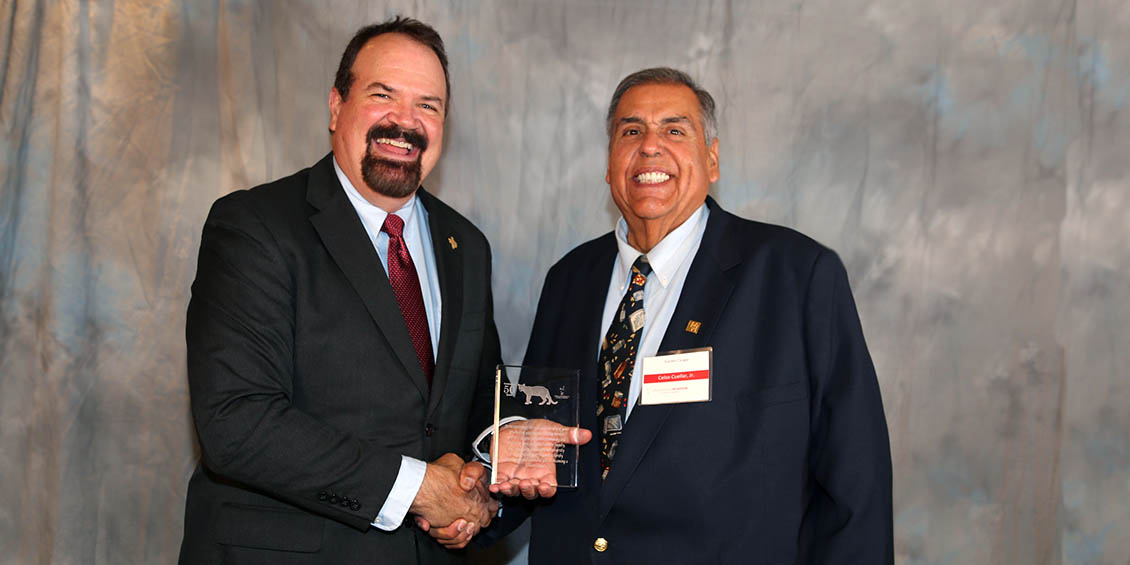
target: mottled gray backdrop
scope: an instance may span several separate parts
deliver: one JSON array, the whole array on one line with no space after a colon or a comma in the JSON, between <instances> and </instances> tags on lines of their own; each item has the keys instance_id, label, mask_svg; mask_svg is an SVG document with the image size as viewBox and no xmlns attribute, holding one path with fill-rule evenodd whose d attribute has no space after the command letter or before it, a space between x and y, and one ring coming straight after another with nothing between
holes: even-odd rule
<instances>
[{"instance_id":1,"label":"mottled gray backdrop","mask_svg":"<svg viewBox=\"0 0 1130 565\"><path fill-rule=\"evenodd\" d=\"M712 191L723 205L742 215L795 227L839 251L848 267L885 400L895 474L895 547L899 563L1130 563L1130 107L1130 6L1122 0L508 1L0 1L0 563L169 563L180 543L185 485L196 456L186 393L183 324L202 221L216 196L294 172L328 152L328 92L340 52L355 27L400 12L434 23L448 42L454 95L444 156L427 185L479 224L494 245L496 308L507 360L520 360L542 278L550 264L574 245L609 230L616 218L602 177L607 153L601 115L619 78L646 65L684 68L713 91L720 104L722 179Z\"/></svg>"}]
</instances>

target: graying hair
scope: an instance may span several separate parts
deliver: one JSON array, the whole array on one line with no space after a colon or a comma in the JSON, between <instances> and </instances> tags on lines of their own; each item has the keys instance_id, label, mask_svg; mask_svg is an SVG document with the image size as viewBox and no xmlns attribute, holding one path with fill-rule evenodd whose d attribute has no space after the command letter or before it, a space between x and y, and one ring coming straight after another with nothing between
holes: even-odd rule
<instances>
[{"instance_id":1,"label":"graying hair","mask_svg":"<svg viewBox=\"0 0 1130 565\"><path fill-rule=\"evenodd\" d=\"M692 90L699 102L702 125L705 136L705 143L709 146L717 136L717 121L715 111L715 101L708 91L702 88L687 74L681 71L666 67L657 67L641 70L633 73L624 78L617 87L611 99L606 118L607 131L610 141L614 128L614 115L617 107L623 95L632 87L650 84L669 84L684 85Z\"/></svg>"}]
</instances>

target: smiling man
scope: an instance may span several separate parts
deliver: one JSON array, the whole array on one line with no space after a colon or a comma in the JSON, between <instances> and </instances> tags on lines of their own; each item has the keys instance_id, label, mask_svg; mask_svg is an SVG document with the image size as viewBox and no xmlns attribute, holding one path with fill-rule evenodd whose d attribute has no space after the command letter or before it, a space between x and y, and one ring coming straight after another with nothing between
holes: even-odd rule
<instances>
[{"instance_id":1,"label":"smiling man","mask_svg":"<svg viewBox=\"0 0 1130 565\"><path fill-rule=\"evenodd\" d=\"M311 167L286 178L218 199L206 220L187 319L188 377L201 458L187 491L182 563L447 563L463 561L462 553L445 548L411 525L408 513L438 525L461 524L469 533L489 523L497 507L480 482L482 466L463 463L472 436L489 422L494 368L501 357L492 312L490 250L484 237L471 223L420 187L440 158L450 91L443 41L431 27L411 19L399 18L359 30L346 47L329 97L331 153Z\"/></svg>"},{"instance_id":2,"label":"smiling man","mask_svg":"<svg viewBox=\"0 0 1130 565\"><path fill-rule=\"evenodd\" d=\"M793 230L739 218L723 210L707 193L720 174L714 99L681 71L657 67L628 75L614 91L607 117L609 152L606 180L622 217L613 232L575 248L551 268L545 281L525 359L527 365L581 368L581 424L597 437L581 447L578 488L545 500L536 484L504 485L504 493L534 499L507 501L501 518L483 533L482 542L500 537L532 515L529 563L824 563L879 564L893 561L890 454L880 392L843 267L835 253ZM436 537L455 536L448 527L431 530Z\"/></svg>"}]
</instances>

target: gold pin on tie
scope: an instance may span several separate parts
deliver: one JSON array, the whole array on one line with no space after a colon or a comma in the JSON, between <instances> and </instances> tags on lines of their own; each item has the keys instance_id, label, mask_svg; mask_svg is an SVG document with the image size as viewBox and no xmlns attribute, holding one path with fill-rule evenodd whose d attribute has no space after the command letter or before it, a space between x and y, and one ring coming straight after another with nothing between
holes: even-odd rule
<instances>
[{"instance_id":1,"label":"gold pin on tie","mask_svg":"<svg viewBox=\"0 0 1130 565\"><path fill-rule=\"evenodd\" d=\"M450 245L453 250L458 248L458 245L456 241L453 236L449 236L448 241Z\"/></svg>"},{"instance_id":2,"label":"gold pin on tie","mask_svg":"<svg viewBox=\"0 0 1130 565\"><path fill-rule=\"evenodd\" d=\"M698 334L699 330L701 326L701 322L693 320L689 320L686 326L685 331L694 334Z\"/></svg>"}]
</instances>

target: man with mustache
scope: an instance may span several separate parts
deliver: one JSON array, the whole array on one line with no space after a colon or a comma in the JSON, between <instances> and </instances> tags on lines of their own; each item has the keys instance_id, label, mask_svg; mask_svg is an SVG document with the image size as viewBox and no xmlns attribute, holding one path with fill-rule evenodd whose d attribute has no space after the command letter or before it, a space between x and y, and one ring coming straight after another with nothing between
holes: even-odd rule
<instances>
[{"instance_id":1,"label":"man with mustache","mask_svg":"<svg viewBox=\"0 0 1130 565\"><path fill-rule=\"evenodd\" d=\"M735 217L707 195L721 174L714 99L682 71L656 67L628 75L615 90L606 116L609 147L606 181L621 217L614 231L577 247L552 267L546 278L525 359L528 365L581 368L580 423L596 437L580 448L578 489L556 490L529 478L490 487L531 499L507 503L500 518L479 538L484 542L504 534L532 515L529 561L533 564L708 563L884 564L893 562L891 459L880 392L843 265L834 252L794 230ZM430 530L439 539L458 537L449 526Z\"/></svg>"},{"instance_id":2,"label":"man with mustache","mask_svg":"<svg viewBox=\"0 0 1130 565\"><path fill-rule=\"evenodd\" d=\"M204 227L186 329L190 394L202 456L187 492L181 563L454 563L464 555L442 546L414 527L410 515L444 527L457 522L468 534L488 524L497 508L482 482L483 467L464 463L471 438L490 421L494 367L501 357L492 311L490 250L484 237L470 222L420 187L439 159L450 92L444 43L432 27L411 19L398 18L359 30L345 50L329 97L331 153L313 166L274 182L226 196L215 202Z\"/></svg>"}]
</instances>

